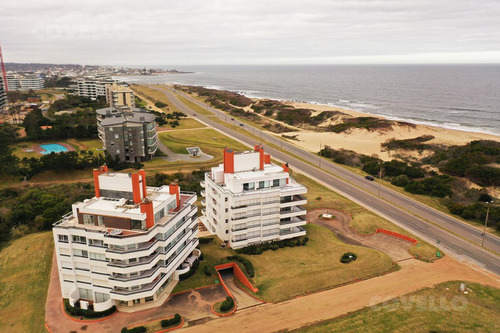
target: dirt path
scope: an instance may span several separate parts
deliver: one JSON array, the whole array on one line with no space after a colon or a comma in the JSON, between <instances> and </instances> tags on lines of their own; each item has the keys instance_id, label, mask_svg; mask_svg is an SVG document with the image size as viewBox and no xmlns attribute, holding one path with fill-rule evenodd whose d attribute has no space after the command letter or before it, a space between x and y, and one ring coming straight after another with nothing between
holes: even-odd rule
<instances>
[{"instance_id":1,"label":"dirt path","mask_svg":"<svg viewBox=\"0 0 500 333\"><path fill-rule=\"evenodd\" d=\"M320 321L329 319L379 303L383 300L403 295L450 280L462 280L491 285L500 289L500 280L492 274L474 269L470 266L456 261L449 256L433 263L425 263L414 259L410 265L407 261L401 263L402 269L394 273L338 288L275 304L270 304L251 308L247 310L237 311L233 316L209 321L201 327L187 327L181 332L241 332L274 332L287 329L294 329Z\"/></svg>"},{"instance_id":2,"label":"dirt path","mask_svg":"<svg viewBox=\"0 0 500 333\"><path fill-rule=\"evenodd\" d=\"M358 233L348 226L352 219L348 214L341 211L330 209L316 209L318 210L309 211L307 215L307 220L311 223L323 226L333 231L338 237L340 239L346 243L370 248L378 250L387 254L395 261L405 260L414 257L407 251L411 245L409 242L380 233L365 236ZM324 213L329 213L336 217L332 220L324 220L319 217Z\"/></svg>"}]
</instances>

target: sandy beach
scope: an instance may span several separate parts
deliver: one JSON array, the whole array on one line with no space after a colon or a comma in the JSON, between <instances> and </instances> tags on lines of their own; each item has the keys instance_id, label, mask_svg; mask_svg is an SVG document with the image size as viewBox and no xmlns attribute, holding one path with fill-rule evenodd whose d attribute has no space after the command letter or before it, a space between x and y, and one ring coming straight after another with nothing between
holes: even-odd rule
<instances>
[{"instance_id":1,"label":"sandy beach","mask_svg":"<svg viewBox=\"0 0 500 333\"><path fill-rule=\"evenodd\" d=\"M392 129L386 130L369 131L362 129L353 129L343 133L322 132L318 132L303 130L296 132L284 133L290 135L297 135L298 141L292 141L297 145L312 152L318 152L321 146L327 145L335 149L345 149L350 150L370 156L375 155L384 160L392 160L392 155L396 152L387 152L382 150L381 143L393 138L400 139L408 139L418 137L424 135L431 135L435 137L427 143L451 145L462 145L474 140L491 140L500 141L500 136L484 133L468 132L426 125L404 126L394 125ZM294 102L285 102L297 108L305 108L317 111L339 111L353 117L358 117L365 116L383 118L383 117L325 105Z\"/></svg>"}]
</instances>

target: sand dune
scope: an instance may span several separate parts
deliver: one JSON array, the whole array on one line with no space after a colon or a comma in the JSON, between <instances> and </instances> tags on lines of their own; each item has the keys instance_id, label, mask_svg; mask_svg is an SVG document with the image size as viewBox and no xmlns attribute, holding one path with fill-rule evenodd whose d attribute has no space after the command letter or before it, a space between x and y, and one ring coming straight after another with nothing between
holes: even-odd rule
<instances>
[{"instance_id":1,"label":"sand dune","mask_svg":"<svg viewBox=\"0 0 500 333\"><path fill-rule=\"evenodd\" d=\"M346 149L367 155L376 155L380 158L386 160L392 159L390 152L381 151L381 143L393 138L402 139L408 139L418 137L424 135L433 135L435 138L427 142L432 143L450 145L462 145L474 140L491 140L500 141L500 137L490 134L470 132L448 129L426 125L415 125L415 127L394 125L392 129L388 130L369 131L362 129L353 129L343 133L321 132L306 131L304 130L287 134L294 135L298 134L299 141L292 141L296 144L312 152L318 152L321 146L327 145L335 149ZM366 114L360 112L323 105L292 102L287 102L297 108L306 108L315 110L319 112L324 111L340 111L354 117L368 116L382 118L383 117Z\"/></svg>"}]
</instances>

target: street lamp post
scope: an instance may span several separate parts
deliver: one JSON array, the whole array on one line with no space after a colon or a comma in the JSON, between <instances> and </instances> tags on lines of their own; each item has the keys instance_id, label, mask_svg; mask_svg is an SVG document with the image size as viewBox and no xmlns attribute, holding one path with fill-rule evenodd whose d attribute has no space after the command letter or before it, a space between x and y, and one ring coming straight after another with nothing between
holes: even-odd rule
<instances>
[{"instance_id":1,"label":"street lamp post","mask_svg":"<svg viewBox=\"0 0 500 333\"><path fill-rule=\"evenodd\" d=\"M486 232L486 230L488 219L490 206L493 202L492 200L488 202L486 202L487 206L487 211L485 219L485 223L482 235L481 247L483 247L484 243L485 236Z\"/></svg>"}]
</instances>

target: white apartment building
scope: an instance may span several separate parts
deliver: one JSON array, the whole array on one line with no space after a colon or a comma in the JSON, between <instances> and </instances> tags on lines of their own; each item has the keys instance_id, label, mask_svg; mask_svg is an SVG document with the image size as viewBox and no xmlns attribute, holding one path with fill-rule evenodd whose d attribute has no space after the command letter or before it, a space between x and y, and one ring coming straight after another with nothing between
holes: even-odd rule
<instances>
[{"instance_id":1,"label":"white apartment building","mask_svg":"<svg viewBox=\"0 0 500 333\"><path fill-rule=\"evenodd\" d=\"M7 82L9 91L14 91L19 90L23 91L44 89L44 80L36 75L28 75L22 76L24 75L14 74L11 73L6 75Z\"/></svg>"},{"instance_id":2,"label":"white apartment building","mask_svg":"<svg viewBox=\"0 0 500 333\"><path fill-rule=\"evenodd\" d=\"M211 172L205 173L205 180L201 184L204 189L202 193L204 206L202 222L211 233L216 235L235 249L258 243L292 238L305 235L306 231L301 226L306 224L306 209L302 206L308 202L304 196L308 190L290 177L288 165L284 164L280 166L271 163L271 156L264 153L264 148L259 144L251 151L236 154L230 149L225 148L223 164L211 168Z\"/></svg>"},{"instance_id":3,"label":"white apartment building","mask_svg":"<svg viewBox=\"0 0 500 333\"><path fill-rule=\"evenodd\" d=\"M77 80L77 88L78 86L77 93L78 95L90 98L94 100L101 96L106 96L106 85L116 82L110 78L85 78Z\"/></svg>"},{"instance_id":4,"label":"white apartment building","mask_svg":"<svg viewBox=\"0 0 500 333\"><path fill-rule=\"evenodd\" d=\"M95 197L72 205L72 212L65 215L63 219L54 224L53 231L61 289L63 298L68 298L71 305L78 303L84 309L91 307L96 311L102 311L116 305L123 311L133 311L141 304L140 308L159 306L168 296L178 281L179 275L188 272L191 266L200 253L196 248L198 244L197 233L197 197L195 193L181 192L177 184L159 187L147 187L145 174L143 170L129 174L108 172L107 167L94 170Z\"/></svg>"},{"instance_id":5,"label":"white apartment building","mask_svg":"<svg viewBox=\"0 0 500 333\"><path fill-rule=\"evenodd\" d=\"M106 91L106 102L109 103L111 108L118 106L127 106L132 108L135 107L135 100L133 91L127 86L120 85L115 83L111 84L107 84L105 89Z\"/></svg>"}]
</instances>

